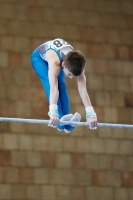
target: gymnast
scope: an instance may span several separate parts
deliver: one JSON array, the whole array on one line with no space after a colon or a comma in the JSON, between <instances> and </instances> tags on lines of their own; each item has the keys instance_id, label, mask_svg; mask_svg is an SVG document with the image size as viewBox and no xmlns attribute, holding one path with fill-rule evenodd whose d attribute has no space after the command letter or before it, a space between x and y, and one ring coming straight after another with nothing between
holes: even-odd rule
<instances>
[{"instance_id":1,"label":"gymnast","mask_svg":"<svg viewBox=\"0 0 133 200\"><path fill-rule=\"evenodd\" d=\"M93 130L97 128L98 124L97 120L97 116L91 103L87 90L86 85L86 81L85 70L86 60L84 54L76 50L68 43L64 40L59 38L52 40L48 41L39 46L32 52L31 59L31 64L33 68L38 76L41 82L45 92L49 105L49 110L48 115L50 118L48 125L54 128L56 128L60 131L64 130L67 133L69 133L76 127L71 125L60 125L59 122L61 121L80 122L81 117L79 113L70 114L70 105L65 82L65 77L71 79L76 76L77 80L77 83L79 94L85 108L86 114L86 122L88 123L88 127Z\"/></svg>"}]
</instances>

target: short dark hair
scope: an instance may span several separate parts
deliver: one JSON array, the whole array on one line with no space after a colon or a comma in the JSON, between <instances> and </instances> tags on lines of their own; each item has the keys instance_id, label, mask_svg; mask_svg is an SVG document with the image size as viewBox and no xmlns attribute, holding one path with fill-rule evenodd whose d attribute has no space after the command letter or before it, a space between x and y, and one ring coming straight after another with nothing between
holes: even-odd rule
<instances>
[{"instance_id":1,"label":"short dark hair","mask_svg":"<svg viewBox=\"0 0 133 200\"><path fill-rule=\"evenodd\" d=\"M79 51L72 51L68 52L64 58L65 67L75 76L77 76L81 75L82 72L84 68L86 63L86 59L84 55L84 54Z\"/></svg>"}]
</instances>

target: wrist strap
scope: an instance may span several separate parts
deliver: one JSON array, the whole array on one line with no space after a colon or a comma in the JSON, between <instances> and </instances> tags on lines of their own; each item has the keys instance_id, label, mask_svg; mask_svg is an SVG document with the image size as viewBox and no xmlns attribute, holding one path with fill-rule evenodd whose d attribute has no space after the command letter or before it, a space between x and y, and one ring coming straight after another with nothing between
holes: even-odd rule
<instances>
[{"instance_id":1,"label":"wrist strap","mask_svg":"<svg viewBox=\"0 0 133 200\"><path fill-rule=\"evenodd\" d=\"M89 116L89 118L96 118L97 116L95 112L90 112L86 113L86 120Z\"/></svg>"},{"instance_id":2,"label":"wrist strap","mask_svg":"<svg viewBox=\"0 0 133 200\"><path fill-rule=\"evenodd\" d=\"M85 108L86 112L86 120L88 117L92 118L96 118L97 116L95 112L93 107L91 106L89 106Z\"/></svg>"},{"instance_id":3,"label":"wrist strap","mask_svg":"<svg viewBox=\"0 0 133 200\"><path fill-rule=\"evenodd\" d=\"M49 107L50 112L51 111L56 110L58 110L58 105L56 104L50 104Z\"/></svg>"},{"instance_id":4,"label":"wrist strap","mask_svg":"<svg viewBox=\"0 0 133 200\"><path fill-rule=\"evenodd\" d=\"M49 110L48 115L50 117L54 115L57 115L58 117L58 105L54 104L50 104L49 106Z\"/></svg>"},{"instance_id":5,"label":"wrist strap","mask_svg":"<svg viewBox=\"0 0 133 200\"><path fill-rule=\"evenodd\" d=\"M88 106L85 108L86 112L86 113L91 112L95 112L93 106Z\"/></svg>"},{"instance_id":6,"label":"wrist strap","mask_svg":"<svg viewBox=\"0 0 133 200\"><path fill-rule=\"evenodd\" d=\"M58 116L58 110L52 110L54 111L49 111L48 114L49 118L50 117L54 115Z\"/></svg>"}]
</instances>

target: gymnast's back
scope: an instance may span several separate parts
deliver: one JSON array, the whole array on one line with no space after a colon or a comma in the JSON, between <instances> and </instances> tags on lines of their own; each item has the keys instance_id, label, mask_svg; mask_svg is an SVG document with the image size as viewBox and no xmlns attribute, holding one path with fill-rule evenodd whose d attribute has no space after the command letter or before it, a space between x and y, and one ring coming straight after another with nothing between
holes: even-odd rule
<instances>
[{"instance_id":1,"label":"gymnast's back","mask_svg":"<svg viewBox=\"0 0 133 200\"><path fill-rule=\"evenodd\" d=\"M47 62L46 56L46 52L49 50L51 50L55 51L57 55L59 58L60 62L62 62L64 58L67 53L74 50L74 48L68 43L64 40L59 38L56 39L52 40L51 40L44 43L37 48L37 50L39 53L42 59L46 61Z\"/></svg>"}]
</instances>

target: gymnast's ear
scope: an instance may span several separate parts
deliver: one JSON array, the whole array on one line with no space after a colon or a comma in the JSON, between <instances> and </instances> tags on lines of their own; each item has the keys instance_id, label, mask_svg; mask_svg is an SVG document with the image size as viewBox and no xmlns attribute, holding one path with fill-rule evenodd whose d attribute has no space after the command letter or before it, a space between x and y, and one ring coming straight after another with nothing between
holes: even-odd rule
<instances>
[{"instance_id":1,"label":"gymnast's ear","mask_svg":"<svg viewBox=\"0 0 133 200\"><path fill-rule=\"evenodd\" d=\"M65 62L63 61L61 64L62 68L63 67L65 66Z\"/></svg>"}]
</instances>

